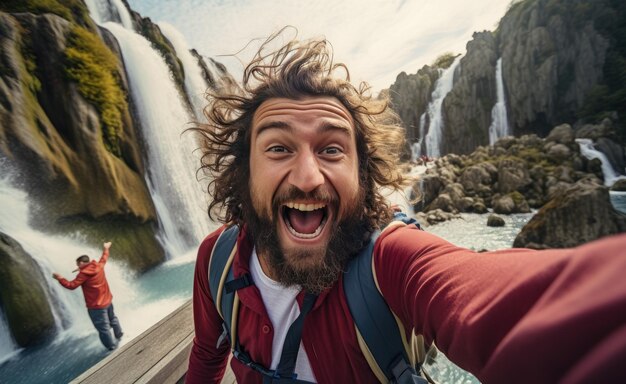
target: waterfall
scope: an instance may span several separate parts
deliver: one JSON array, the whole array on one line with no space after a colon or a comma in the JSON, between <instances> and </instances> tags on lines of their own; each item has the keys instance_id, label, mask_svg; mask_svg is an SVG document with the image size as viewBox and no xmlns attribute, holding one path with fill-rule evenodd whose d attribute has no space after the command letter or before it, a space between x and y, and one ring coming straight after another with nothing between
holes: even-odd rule
<instances>
[{"instance_id":1,"label":"waterfall","mask_svg":"<svg viewBox=\"0 0 626 384\"><path fill-rule=\"evenodd\" d=\"M193 56L183 35L169 23L159 22L158 24L162 32L173 45L177 55L183 64L185 76L185 89L190 98L194 111L195 116L198 121L205 121L204 116L202 111L206 105L206 100L204 96L207 89L208 85L203 76L202 71L197 58Z\"/></svg>"},{"instance_id":2,"label":"waterfall","mask_svg":"<svg viewBox=\"0 0 626 384\"><path fill-rule=\"evenodd\" d=\"M426 155L430 157L441 157L440 150L443 126L442 107L443 101L446 96L451 90L453 86L454 72L460 62L461 56L457 56L449 68L440 71L440 78L436 81L434 90L431 97L431 101L427 107L427 111L429 119L429 123L428 132L425 137L426 151Z\"/></svg>"},{"instance_id":3,"label":"waterfall","mask_svg":"<svg viewBox=\"0 0 626 384\"><path fill-rule=\"evenodd\" d=\"M116 38L123 54L124 64L128 75L132 97L137 110L147 148L150 171L148 177L148 184L163 227L162 239L170 255L180 255L191 247L195 247L209 231L206 216L206 204L199 184L196 180L195 169L198 160L192 156L192 152L197 146L190 134L181 135L187 123L192 120L170 75L169 68L162 57L152 47L150 42L142 36L111 22L103 24Z\"/></svg>"},{"instance_id":4,"label":"waterfall","mask_svg":"<svg viewBox=\"0 0 626 384\"><path fill-rule=\"evenodd\" d=\"M5 314L1 306L0 309L0 364L4 361L11 358L13 356L19 351L19 347L15 342L11 334Z\"/></svg>"},{"instance_id":5,"label":"waterfall","mask_svg":"<svg viewBox=\"0 0 626 384\"><path fill-rule=\"evenodd\" d=\"M492 118L492 122L489 128L489 142L491 146L500 138L511 134L508 123L508 119L506 107L506 102L504 92L504 87L502 73L502 58L497 59L496 72L496 79L497 101L492 110L491 114Z\"/></svg>"},{"instance_id":6,"label":"waterfall","mask_svg":"<svg viewBox=\"0 0 626 384\"><path fill-rule=\"evenodd\" d=\"M92 327L85 308L84 300L80 291L68 291L51 278L52 272L59 272L69 278L71 270L75 268L75 259L90 248L75 239L51 236L35 230L31 229L28 223L29 213L28 194L11 186L10 181L4 177L0 181L0 231L15 239L34 260L38 265L44 277L42 282L47 289L48 301L51 307L59 337L68 337L71 332L74 336L87 334L92 332ZM0 361L5 360L18 351L18 347L12 340L4 315L0 312ZM92 257L98 254L99 250L91 250ZM3 166L3 171L8 173L6 167Z\"/></svg>"},{"instance_id":7,"label":"waterfall","mask_svg":"<svg viewBox=\"0 0 626 384\"><path fill-rule=\"evenodd\" d=\"M87 5L92 19L99 25L110 21L120 23L127 29L134 30L133 22L129 11L121 0L85 0Z\"/></svg>"},{"instance_id":8,"label":"waterfall","mask_svg":"<svg viewBox=\"0 0 626 384\"><path fill-rule=\"evenodd\" d=\"M576 139L576 141L579 145L581 154L588 159L599 159L601 162L604 179L604 184L609 187L613 185L616 181L622 179L626 179L626 176L617 174L614 170L608 159L605 154L595 149L592 139Z\"/></svg>"},{"instance_id":9,"label":"waterfall","mask_svg":"<svg viewBox=\"0 0 626 384\"><path fill-rule=\"evenodd\" d=\"M209 231L209 223L206 217L206 202L200 185L197 181L195 171L199 161L191 153L198 147L191 134L182 135L185 125L194 119L189 114L170 73L169 68L162 57L145 37L118 23L108 21L100 24L116 37L121 50L129 82L130 92L136 109L146 148L149 169L146 179L159 219L162 230L158 236L169 257L181 255L191 248L196 246ZM90 13L98 15L98 9L104 4L109 4L107 0L102 0L95 4L90 4Z\"/></svg>"}]
</instances>

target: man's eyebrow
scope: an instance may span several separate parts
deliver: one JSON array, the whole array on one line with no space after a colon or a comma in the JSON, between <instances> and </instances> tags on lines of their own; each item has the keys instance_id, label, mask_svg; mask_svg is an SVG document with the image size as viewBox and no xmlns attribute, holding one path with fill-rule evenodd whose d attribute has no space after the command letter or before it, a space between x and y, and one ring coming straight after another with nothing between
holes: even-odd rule
<instances>
[{"instance_id":1,"label":"man's eyebrow","mask_svg":"<svg viewBox=\"0 0 626 384\"><path fill-rule=\"evenodd\" d=\"M349 126L342 124L338 124L330 122L322 122L321 125L316 128L317 133L321 134L334 131L346 135L344 136L352 137L352 131ZM257 138L263 131L270 129L278 129L286 131L291 132L293 131L293 127L287 123L283 121L270 121L259 126L256 131Z\"/></svg>"},{"instance_id":2,"label":"man's eyebrow","mask_svg":"<svg viewBox=\"0 0 626 384\"><path fill-rule=\"evenodd\" d=\"M288 131L292 131L293 130L291 126L287 123L283 121L269 121L271 122L264 123L259 126L256 131L256 136L258 136L264 131L270 129L279 129Z\"/></svg>"}]
</instances>

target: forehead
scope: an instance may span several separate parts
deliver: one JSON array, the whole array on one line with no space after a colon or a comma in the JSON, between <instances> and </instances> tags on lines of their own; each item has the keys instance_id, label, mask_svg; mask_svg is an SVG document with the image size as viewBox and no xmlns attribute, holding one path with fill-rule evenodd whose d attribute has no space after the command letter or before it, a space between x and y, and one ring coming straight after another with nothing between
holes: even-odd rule
<instances>
[{"instance_id":1,"label":"forehead","mask_svg":"<svg viewBox=\"0 0 626 384\"><path fill-rule=\"evenodd\" d=\"M351 130L354 126L352 116L346 108L337 98L328 96L322 96L318 97L309 97L300 99L272 98L263 102L254 113L252 124L253 132L261 126L264 126L273 122L284 122L295 121L310 122L319 120L341 125Z\"/></svg>"}]
</instances>

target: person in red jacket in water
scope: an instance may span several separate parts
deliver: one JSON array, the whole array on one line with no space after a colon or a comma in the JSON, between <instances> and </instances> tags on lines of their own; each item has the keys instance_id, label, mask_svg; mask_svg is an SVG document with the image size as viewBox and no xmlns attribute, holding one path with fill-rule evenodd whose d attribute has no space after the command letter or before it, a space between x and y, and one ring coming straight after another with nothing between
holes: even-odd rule
<instances>
[{"instance_id":1,"label":"person in red jacket in water","mask_svg":"<svg viewBox=\"0 0 626 384\"><path fill-rule=\"evenodd\" d=\"M79 256L76 260L78 274L74 280L69 281L57 273L53 273L53 277L65 288L73 290L81 286L90 318L95 327L98 331L100 339L103 345L110 350L116 349L119 339L124 335L118 319L114 312L114 308L112 302L112 295L105 274L104 268L109 256L110 241L103 244L103 252L101 257L98 261L90 260L88 255ZM113 331L115 338L111 334L111 327Z\"/></svg>"}]
</instances>

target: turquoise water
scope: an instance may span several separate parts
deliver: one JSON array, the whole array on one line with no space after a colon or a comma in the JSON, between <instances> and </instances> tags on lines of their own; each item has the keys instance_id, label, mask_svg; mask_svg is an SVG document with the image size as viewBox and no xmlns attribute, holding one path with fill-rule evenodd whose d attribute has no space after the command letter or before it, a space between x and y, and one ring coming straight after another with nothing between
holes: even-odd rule
<instances>
[{"instance_id":1,"label":"turquoise water","mask_svg":"<svg viewBox=\"0 0 626 384\"><path fill-rule=\"evenodd\" d=\"M626 192L610 192L610 195L611 201L616 210L617 210L626 214Z\"/></svg>"}]
</instances>

